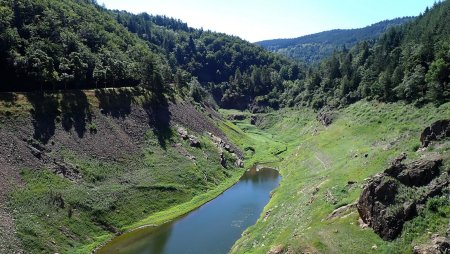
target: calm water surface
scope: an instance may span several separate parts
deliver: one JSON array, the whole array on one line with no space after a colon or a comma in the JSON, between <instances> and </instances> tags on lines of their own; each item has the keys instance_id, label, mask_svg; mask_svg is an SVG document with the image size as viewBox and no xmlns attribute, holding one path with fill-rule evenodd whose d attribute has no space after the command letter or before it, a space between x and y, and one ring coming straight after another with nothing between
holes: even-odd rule
<instances>
[{"instance_id":1,"label":"calm water surface","mask_svg":"<svg viewBox=\"0 0 450 254\"><path fill-rule=\"evenodd\" d=\"M245 173L238 183L213 200L183 217L157 227L150 227L128 233L114 239L110 244L99 250L96 254L111 254L115 253L126 254L180 254L184 253L201 254L227 253L244 230L255 223L270 198L270 192L276 188L281 178L277 170L265 168L258 171L253 168Z\"/></svg>"}]
</instances>

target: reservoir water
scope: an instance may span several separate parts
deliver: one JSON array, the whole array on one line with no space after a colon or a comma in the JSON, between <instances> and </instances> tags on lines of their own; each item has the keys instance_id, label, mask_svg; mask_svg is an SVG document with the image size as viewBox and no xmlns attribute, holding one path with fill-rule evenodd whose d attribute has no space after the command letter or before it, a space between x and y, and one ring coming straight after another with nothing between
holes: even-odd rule
<instances>
[{"instance_id":1,"label":"reservoir water","mask_svg":"<svg viewBox=\"0 0 450 254\"><path fill-rule=\"evenodd\" d=\"M236 184L216 198L184 216L160 226L144 228L121 235L95 253L100 254L181 254L215 254L227 253L245 229L254 224L270 199L270 192L277 187L281 178L277 170L266 168L258 170L252 168L244 174Z\"/></svg>"}]
</instances>

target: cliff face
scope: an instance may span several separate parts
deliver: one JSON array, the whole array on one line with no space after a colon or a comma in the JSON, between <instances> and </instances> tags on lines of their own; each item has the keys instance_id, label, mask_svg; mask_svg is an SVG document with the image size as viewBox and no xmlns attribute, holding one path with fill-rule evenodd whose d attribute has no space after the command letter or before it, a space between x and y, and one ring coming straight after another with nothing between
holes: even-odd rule
<instances>
[{"instance_id":1,"label":"cliff face","mask_svg":"<svg viewBox=\"0 0 450 254\"><path fill-rule=\"evenodd\" d=\"M449 185L450 179L447 172L440 173L439 167L442 165L442 159L428 159L426 160L418 160L406 165L398 163L392 165L382 173L372 178L364 188L357 205L359 214L364 222L374 229L377 234L385 240L394 240L401 232L405 222L414 218L429 199L436 196L443 194Z\"/></svg>"},{"instance_id":2,"label":"cliff face","mask_svg":"<svg viewBox=\"0 0 450 254\"><path fill-rule=\"evenodd\" d=\"M188 102L159 99L145 99L147 95L124 89L120 90L111 89L98 91L72 91L59 94L17 94L2 103L0 112L0 158L2 182L0 186L0 213L1 253L24 249L32 252L31 245L46 251L64 252L81 243L91 243L90 238L103 234L120 232L121 228L164 208L186 201L198 193L212 188L230 175L242 153L230 143L213 121L220 121L219 115L212 109L202 106L195 107ZM184 128L197 142L197 146L192 146L176 132L175 128ZM232 149L224 151L218 147L212 137L218 138ZM88 232L69 226L75 221L89 228ZM28 223L37 223L32 227L27 225L26 220L35 215L39 215ZM221 160L227 160L227 169L221 166ZM16 227L22 239L17 241L15 231ZM38 235L32 236L29 231L39 231ZM57 226L64 229L54 233ZM46 237L42 234L53 232ZM38 241L32 244L26 241Z\"/></svg>"},{"instance_id":3,"label":"cliff face","mask_svg":"<svg viewBox=\"0 0 450 254\"><path fill-rule=\"evenodd\" d=\"M393 160L388 168L382 173L376 175L370 179L364 187L358 202L357 207L362 220L376 232L379 236L385 240L392 240L398 237L402 231L404 223L414 218L423 210L426 203L432 198L439 196L444 196L449 190L450 182L450 178L448 173L443 165L443 160L440 156L431 153L427 153L420 159L404 164L403 162L406 158L406 154L403 153ZM449 132L450 125L448 120L440 120L432 124L423 131L420 138L423 147L428 146L432 141L436 143L444 142ZM421 148L424 152L426 148Z\"/></svg>"}]
</instances>

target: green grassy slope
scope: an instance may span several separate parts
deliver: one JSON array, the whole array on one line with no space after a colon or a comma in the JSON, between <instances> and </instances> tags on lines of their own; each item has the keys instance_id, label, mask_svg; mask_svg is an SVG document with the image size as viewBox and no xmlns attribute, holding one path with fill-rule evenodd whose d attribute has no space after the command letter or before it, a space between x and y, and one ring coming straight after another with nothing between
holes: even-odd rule
<instances>
[{"instance_id":1,"label":"green grassy slope","mask_svg":"<svg viewBox=\"0 0 450 254\"><path fill-rule=\"evenodd\" d=\"M138 108L136 112L118 119L100 113L98 98L86 91L89 111L93 117L85 128L95 129L95 133L85 133L83 138L77 138L73 130L66 131L60 126L60 122L56 121L55 132L50 142L40 144L52 148L52 152L45 152L44 158L54 158L77 169L81 177L77 180L65 178L54 173L49 169L37 166L20 168L20 174L23 184L15 188L9 196L9 207L14 215L17 233L27 253L89 253L100 244L112 238L117 233L133 229L140 226L160 224L189 212L215 197L238 180L244 171L233 166L234 160L229 152L224 153L229 165L226 169L221 166L218 148L206 133L196 133L188 129L189 133L197 136L201 144L200 148L190 146L189 140L182 140L178 135L174 125L167 126L158 131L168 133L164 137L165 147L161 142L145 118L132 119L134 114L138 114L140 105L139 96L134 97L133 107ZM33 110L32 106L23 95L19 94L13 106L0 103L0 121L5 123L1 130L13 132L17 122L32 129L31 120L26 109ZM125 156L108 159L109 146L119 146L118 142L104 135L110 133L123 136L134 134L139 140L141 136L145 143L125 152ZM20 157L29 153L28 148L13 156ZM59 107L56 111L63 116L70 113ZM68 140L68 136L76 140L77 143L74 148ZM135 123L126 127L119 125L125 122ZM98 155L93 152L104 149ZM78 151L84 147L86 153ZM148 131L141 132L142 127ZM89 148L89 144L97 146ZM115 100L110 96L110 102Z\"/></svg>"},{"instance_id":2,"label":"green grassy slope","mask_svg":"<svg viewBox=\"0 0 450 254\"><path fill-rule=\"evenodd\" d=\"M444 155L447 168L449 164L448 141L445 145L432 148L424 152L415 152L419 146L419 137L422 129L436 120L450 116L450 103L445 104L437 108L430 106L419 108L403 104L389 104L366 102L359 102L340 111L337 119L330 127L323 127L315 119L315 114L310 111L283 111L263 116L265 120L258 131L253 131L243 138L236 135L230 137L239 139L244 146L257 140L264 139L269 135L273 142L260 149L273 149L280 141L289 149L283 154L284 160L275 165L280 168L283 178L280 185L255 226L250 227L232 249L232 253L265 253L274 246L280 246L295 253L303 251L326 253L368 253L374 245L380 251L388 253L411 252L412 245L428 239L428 231L433 233L443 231L447 227L450 208L449 203L443 205L437 213L426 210L421 216L406 224L403 236L392 242L384 242L370 229L361 229L358 224L358 215L356 210L349 210L345 216L329 220L325 219L334 209L354 202L358 199L364 179L384 170L390 159L405 151L410 160L436 151ZM245 130L246 124L236 123ZM356 184L348 185L353 180ZM263 156L257 152L255 156Z\"/></svg>"}]
</instances>

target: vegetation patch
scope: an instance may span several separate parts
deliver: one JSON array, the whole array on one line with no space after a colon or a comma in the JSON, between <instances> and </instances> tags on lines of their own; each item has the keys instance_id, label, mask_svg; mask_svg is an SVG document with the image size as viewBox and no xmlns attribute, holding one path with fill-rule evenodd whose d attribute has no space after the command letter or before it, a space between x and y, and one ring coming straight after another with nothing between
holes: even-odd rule
<instances>
[{"instance_id":1,"label":"vegetation patch","mask_svg":"<svg viewBox=\"0 0 450 254\"><path fill-rule=\"evenodd\" d=\"M413 246L428 238L427 228L432 233L442 233L447 226L443 221L447 205L443 204L438 212L431 212L428 208L417 218L405 224L405 230L401 237L392 242L383 241L370 229L360 229L356 208L335 219L326 220L327 216L342 205L354 203L358 198L366 178L384 170L389 161L397 156L402 152L406 152L410 161L426 155L431 152L445 155L444 168L448 168L448 145L435 145L440 147L423 151L412 150L417 146L422 129L435 121L450 115L450 104L445 104L437 108L431 105L418 108L400 103L388 104L372 102L359 102L344 109L340 110L337 119L329 127L324 127L315 120L315 113L306 111L288 111L264 115L267 124L260 126L260 139L272 134L274 140L283 141L288 148L283 160L277 164L283 177L279 187L275 192L257 224L246 230L241 238L232 249L232 253L267 253L271 246L283 245L294 252L310 251L347 253L371 251L372 245L383 252L410 252ZM255 139L238 137L242 142ZM270 216L263 218L265 213L270 210ZM280 131L283 125L288 131ZM247 135L257 135L257 131Z\"/></svg>"}]
</instances>

